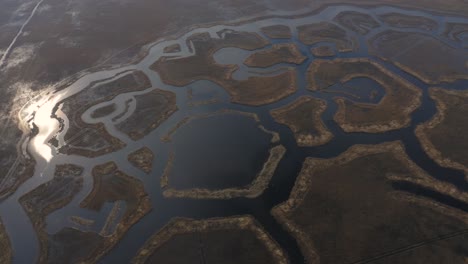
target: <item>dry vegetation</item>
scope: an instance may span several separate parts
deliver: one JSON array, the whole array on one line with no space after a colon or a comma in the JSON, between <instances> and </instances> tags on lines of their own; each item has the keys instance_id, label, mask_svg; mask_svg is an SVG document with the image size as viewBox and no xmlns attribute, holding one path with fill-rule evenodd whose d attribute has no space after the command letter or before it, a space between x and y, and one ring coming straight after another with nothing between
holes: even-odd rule
<instances>
[{"instance_id":1,"label":"dry vegetation","mask_svg":"<svg viewBox=\"0 0 468 264\"><path fill-rule=\"evenodd\" d=\"M56 234L49 236L53 242L50 243L48 251L51 252L48 261L52 263L94 263L115 246L130 227L138 221L151 210L151 205L142 183L138 180L121 172L115 163L110 162L94 167L92 172L94 181L94 185L92 191L81 203L81 207L91 210L100 211L105 203L125 202L126 206L122 216L118 221L112 233L105 233L108 223L105 224L102 234L91 232L86 232L71 228L65 228ZM109 216L107 222L116 220Z\"/></svg>"},{"instance_id":2,"label":"dry vegetation","mask_svg":"<svg viewBox=\"0 0 468 264\"><path fill-rule=\"evenodd\" d=\"M414 28L432 31L438 27L437 22L431 19L425 17L419 16L413 16L397 13L387 13L378 17L384 21L384 22L393 27L402 28Z\"/></svg>"},{"instance_id":3,"label":"dry vegetation","mask_svg":"<svg viewBox=\"0 0 468 264\"><path fill-rule=\"evenodd\" d=\"M299 40L303 43L307 45L311 45L322 42L330 42L335 43L338 51L343 52L348 52L352 51L356 49L358 44L355 39L349 36L347 32L343 29L331 23L327 22L322 22L318 23L310 24L300 26L297 28L299 36Z\"/></svg>"},{"instance_id":4,"label":"dry vegetation","mask_svg":"<svg viewBox=\"0 0 468 264\"><path fill-rule=\"evenodd\" d=\"M336 53L332 47L328 46L320 46L312 48L311 49L311 53L316 57L328 57L335 56L336 54Z\"/></svg>"},{"instance_id":5,"label":"dry vegetation","mask_svg":"<svg viewBox=\"0 0 468 264\"><path fill-rule=\"evenodd\" d=\"M84 112L91 107L100 103L111 100L121 93L143 90L149 88L151 84L147 76L142 72L138 71L134 71L110 82L88 87L82 91L64 100L61 110L65 113L69 120L69 127L64 138L66 144L59 149L61 153L82 155L89 157L94 157L98 156L121 149L125 144L121 141L108 133L103 123L91 124L85 123L81 118Z\"/></svg>"},{"instance_id":6,"label":"dry vegetation","mask_svg":"<svg viewBox=\"0 0 468 264\"><path fill-rule=\"evenodd\" d=\"M149 174L152 170L154 155L152 151L148 148L147 147L143 147L129 154L128 157L129 162L134 166L140 169L146 173Z\"/></svg>"},{"instance_id":7,"label":"dry vegetation","mask_svg":"<svg viewBox=\"0 0 468 264\"><path fill-rule=\"evenodd\" d=\"M221 65L216 63L213 58L213 53L224 47L235 47L248 50L253 50L264 47L269 43L256 34L243 32L228 31L223 33L225 38L219 39L212 39L209 35L204 33L196 34L189 38L188 42L193 44L195 54L189 57L177 58L162 58L153 64L151 68L159 73L163 81L168 84L178 86L185 86L197 80L210 80L222 86L231 96L231 101L236 103L250 105L262 105L271 103L279 100L295 92L296 90L296 74L294 70L290 69L286 72L272 76L259 76L251 77L246 80L235 80L231 78L232 73L237 69L237 65ZM288 45L288 50L294 58L292 63L301 63L305 58ZM257 54L257 59L261 61L261 65L269 65L279 58L266 58L263 53ZM285 50L281 46L275 46L272 51L275 56L278 51L282 54Z\"/></svg>"},{"instance_id":8,"label":"dry vegetation","mask_svg":"<svg viewBox=\"0 0 468 264\"><path fill-rule=\"evenodd\" d=\"M468 180L468 127L466 115L468 112L468 91L454 91L434 88L430 90L430 96L436 103L438 111L436 115L429 121L416 127L416 133L424 149L429 155L432 158L442 166L462 170Z\"/></svg>"},{"instance_id":9,"label":"dry vegetation","mask_svg":"<svg viewBox=\"0 0 468 264\"><path fill-rule=\"evenodd\" d=\"M75 165L70 165L58 165L55 171L54 178L50 181L41 185L35 189L20 198L20 202L23 207L29 216L39 239L40 248L39 263L47 263L54 262L53 241L46 231L46 224L45 220L48 215L57 210L65 206L72 201L73 197L81 190L83 183L82 168Z\"/></svg>"},{"instance_id":10,"label":"dry vegetation","mask_svg":"<svg viewBox=\"0 0 468 264\"><path fill-rule=\"evenodd\" d=\"M272 103L284 98L292 94L297 91L296 72L294 69L289 69L285 72L277 75L265 77L249 77L247 80L237 81L225 87L232 96L232 102L242 104L258 106Z\"/></svg>"},{"instance_id":11,"label":"dry vegetation","mask_svg":"<svg viewBox=\"0 0 468 264\"><path fill-rule=\"evenodd\" d=\"M141 139L150 133L158 127L174 113L178 110L176 103L176 96L173 92L156 89L146 94L134 96L137 104L135 111L125 120L116 125L117 129L128 135L134 141Z\"/></svg>"},{"instance_id":12,"label":"dry vegetation","mask_svg":"<svg viewBox=\"0 0 468 264\"><path fill-rule=\"evenodd\" d=\"M366 261L376 258L382 263L446 263L449 259L451 263L465 263L468 246L462 236L468 227L468 218L465 213L456 209L447 207L428 199L393 190L392 181L404 178L432 178L410 161L399 141L376 145L357 145L352 147L338 157L329 159L306 159L295 186L288 201L274 208L272 213L296 239L308 263L344 263ZM437 240L438 236L456 234L453 239ZM418 244L417 250L412 248Z\"/></svg>"},{"instance_id":13,"label":"dry vegetation","mask_svg":"<svg viewBox=\"0 0 468 264\"><path fill-rule=\"evenodd\" d=\"M289 27L284 25L272 25L274 26L269 26L261 28L261 32L267 36L267 37L275 39L288 39L292 37L291 31Z\"/></svg>"},{"instance_id":14,"label":"dry vegetation","mask_svg":"<svg viewBox=\"0 0 468 264\"><path fill-rule=\"evenodd\" d=\"M257 52L250 55L244 62L247 66L252 67L256 67L267 68L279 63L287 63L294 64L298 65L303 63L307 59L300 51L296 45L292 43L286 43L284 44L274 44L271 49L266 50Z\"/></svg>"},{"instance_id":15,"label":"dry vegetation","mask_svg":"<svg viewBox=\"0 0 468 264\"><path fill-rule=\"evenodd\" d=\"M163 52L166 53L173 53L180 52L181 50L181 49L180 45L176 43L177 44L173 44L168 46L163 49Z\"/></svg>"},{"instance_id":16,"label":"dry vegetation","mask_svg":"<svg viewBox=\"0 0 468 264\"><path fill-rule=\"evenodd\" d=\"M12 257L12 251L9 239L0 218L0 263L4 263L6 264L11 263Z\"/></svg>"},{"instance_id":17,"label":"dry vegetation","mask_svg":"<svg viewBox=\"0 0 468 264\"><path fill-rule=\"evenodd\" d=\"M97 119L97 118L101 118L109 115L113 113L116 109L116 105L113 103L99 108L93 111L93 112L91 115L91 117Z\"/></svg>"},{"instance_id":18,"label":"dry vegetation","mask_svg":"<svg viewBox=\"0 0 468 264\"><path fill-rule=\"evenodd\" d=\"M365 77L374 80L382 86L385 90L386 94L378 104L357 103L344 98L336 98L339 107L337 112L334 117L335 121L347 132L368 132L375 133L398 129L409 125L411 120L410 115L421 103L420 98L422 93L419 89L400 77L387 70L379 64L369 59L336 59L332 61L320 60L315 60L308 69L309 90L324 90L336 83L343 83L357 77Z\"/></svg>"},{"instance_id":19,"label":"dry vegetation","mask_svg":"<svg viewBox=\"0 0 468 264\"><path fill-rule=\"evenodd\" d=\"M212 39L208 33L200 33L192 35L186 42L194 47L195 54L188 57L178 58L162 57L151 66L151 69L157 71L165 83L176 86L185 86L196 80L207 79L222 85L225 80L230 78L231 74L238 68L234 65L221 65L216 63L213 58L213 54L217 51L225 47L235 47L248 50L253 50L264 47L269 43L255 33L241 32L224 32L224 38L218 39Z\"/></svg>"},{"instance_id":20,"label":"dry vegetation","mask_svg":"<svg viewBox=\"0 0 468 264\"><path fill-rule=\"evenodd\" d=\"M451 82L460 79L468 79L468 68L466 64L468 56L468 51L451 47L429 35L419 33L403 32L388 30L378 34L369 40L371 54L393 63L405 71L417 77L427 83L432 84L443 82Z\"/></svg>"},{"instance_id":21,"label":"dry vegetation","mask_svg":"<svg viewBox=\"0 0 468 264\"><path fill-rule=\"evenodd\" d=\"M374 29L381 25L371 16L367 14L354 11L343 11L336 16L334 20L344 27L348 29L361 35L365 35Z\"/></svg>"},{"instance_id":22,"label":"dry vegetation","mask_svg":"<svg viewBox=\"0 0 468 264\"><path fill-rule=\"evenodd\" d=\"M463 41L463 37L464 35L465 37L468 32L468 23L447 23L445 29L443 33L444 36L454 41L461 43ZM465 48L467 47L465 44Z\"/></svg>"},{"instance_id":23,"label":"dry vegetation","mask_svg":"<svg viewBox=\"0 0 468 264\"><path fill-rule=\"evenodd\" d=\"M140 250L132 262L136 264L151 263L215 263L232 264L243 263L248 264L267 263L284 264L288 263L286 255L278 245L261 227L251 216L237 216L236 217L200 220L195 220L180 218L174 219L161 230L150 238Z\"/></svg>"},{"instance_id":24,"label":"dry vegetation","mask_svg":"<svg viewBox=\"0 0 468 264\"><path fill-rule=\"evenodd\" d=\"M287 125L294 133L298 146L315 146L322 145L328 142L333 138L333 134L326 127L321 118L322 113L325 111L327 105L325 101L308 96L304 96L290 104L277 109L275 109L270 112L276 122Z\"/></svg>"}]
</instances>

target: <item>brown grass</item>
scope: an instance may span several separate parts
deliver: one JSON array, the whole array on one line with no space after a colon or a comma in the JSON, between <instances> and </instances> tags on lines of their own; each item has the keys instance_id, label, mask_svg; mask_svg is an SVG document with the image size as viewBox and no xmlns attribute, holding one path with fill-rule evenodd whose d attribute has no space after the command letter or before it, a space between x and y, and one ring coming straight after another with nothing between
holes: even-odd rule
<instances>
[{"instance_id":1,"label":"brown grass","mask_svg":"<svg viewBox=\"0 0 468 264\"><path fill-rule=\"evenodd\" d=\"M339 263L372 259L373 257L386 256L391 263L391 256L397 264L404 260L394 256L391 251L410 246L432 238L466 229L468 225L468 218L463 212L445 206L424 198L395 191L392 186L392 181L405 181L416 182L428 180L436 186L441 183L436 181L413 163L405 153L401 142L392 142L376 145L356 145L337 157L329 159L321 159L307 158L288 201L274 208L271 212L297 240L308 263ZM439 248L435 250L431 247L424 247L415 254L405 255L404 261L410 263L445 262L444 259L451 259L453 263L463 263L464 256L456 248L467 246L461 239L440 242L445 249Z\"/></svg>"},{"instance_id":2,"label":"brown grass","mask_svg":"<svg viewBox=\"0 0 468 264\"><path fill-rule=\"evenodd\" d=\"M271 26L268 26L261 28L261 32L267 36L267 37L277 39L288 39L292 37L291 31L289 27L284 25L275 25Z\"/></svg>"},{"instance_id":3,"label":"brown grass","mask_svg":"<svg viewBox=\"0 0 468 264\"><path fill-rule=\"evenodd\" d=\"M325 90L330 86L336 83L343 83L357 77L364 77L372 79L379 83L385 90L386 94L378 104L356 103L344 98L337 98L338 110L334 117L335 121L347 132L361 132L378 133L401 128L409 125L411 120L410 115L421 103L420 98L422 93L419 89L400 77L387 70L379 64L369 59L336 59L332 61L315 60L308 69L309 90Z\"/></svg>"},{"instance_id":4,"label":"brown grass","mask_svg":"<svg viewBox=\"0 0 468 264\"><path fill-rule=\"evenodd\" d=\"M0 218L0 263L11 263L12 257L12 251L10 242L8 236Z\"/></svg>"},{"instance_id":5,"label":"brown grass","mask_svg":"<svg viewBox=\"0 0 468 264\"><path fill-rule=\"evenodd\" d=\"M196 220L181 218L176 218L171 221L161 230L152 236L139 251L137 255L131 262L136 264L152 262L183 263L198 261L205 263L248 263L252 264L259 263L271 263L284 264L288 263L286 255L276 242L275 242L251 216L235 216L228 218L215 218L203 220ZM204 254L199 254L201 249Z\"/></svg>"},{"instance_id":6,"label":"brown grass","mask_svg":"<svg viewBox=\"0 0 468 264\"><path fill-rule=\"evenodd\" d=\"M367 14L354 11L343 11L337 15L334 19L337 22L342 26L361 35L365 35L371 31L371 30L376 28L381 25L371 16Z\"/></svg>"},{"instance_id":7,"label":"brown grass","mask_svg":"<svg viewBox=\"0 0 468 264\"><path fill-rule=\"evenodd\" d=\"M397 13L385 13L387 14L380 15L379 18L389 25L393 27L404 28L417 28L431 31L437 28L437 22L431 19L425 17L419 16L414 16Z\"/></svg>"},{"instance_id":8,"label":"brown grass","mask_svg":"<svg viewBox=\"0 0 468 264\"><path fill-rule=\"evenodd\" d=\"M321 118L322 113L325 111L327 105L325 101L304 95L294 102L290 104L277 109L272 110L270 113L272 115L276 122L287 125L294 133L298 146L316 146L325 144L333 138L333 134L326 127Z\"/></svg>"},{"instance_id":9,"label":"brown grass","mask_svg":"<svg viewBox=\"0 0 468 264\"><path fill-rule=\"evenodd\" d=\"M176 103L176 96L174 92L156 89L148 93L136 96L135 97L137 103L135 111L124 121L116 125L117 129L128 135L131 139L136 141L143 138L157 128L173 114L178 110Z\"/></svg>"},{"instance_id":10,"label":"brown grass","mask_svg":"<svg viewBox=\"0 0 468 264\"><path fill-rule=\"evenodd\" d=\"M143 72L139 71L125 72L122 76L113 81L96 85L92 84L80 92L62 101L58 104L63 104L62 110L67 116L69 120L69 128L64 137L66 145L59 149L60 152L71 155L80 155L88 157L95 157L118 150L124 147L125 143L114 137L107 132L103 123L91 124L85 123L81 117L85 111L91 107L100 103L112 100L119 94L128 92L145 90L151 86L150 80Z\"/></svg>"},{"instance_id":11,"label":"brown grass","mask_svg":"<svg viewBox=\"0 0 468 264\"><path fill-rule=\"evenodd\" d=\"M321 22L317 23L304 25L297 27L298 32L299 36L299 40L303 43L307 45L312 45L321 42L332 42L336 44L337 48L340 52L348 52L357 49L357 44L356 40L351 38L346 32L346 31L335 25L327 22Z\"/></svg>"},{"instance_id":12,"label":"brown grass","mask_svg":"<svg viewBox=\"0 0 468 264\"><path fill-rule=\"evenodd\" d=\"M335 56L336 54L332 47L326 46L319 46L311 49L311 53L316 57L326 57Z\"/></svg>"},{"instance_id":13,"label":"brown grass","mask_svg":"<svg viewBox=\"0 0 468 264\"><path fill-rule=\"evenodd\" d=\"M442 166L462 170L468 180L468 125L466 122L466 114L468 111L468 92L464 91L455 91L438 88L431 88L430 93L431 98L435 100L438 111L436 115L428 122L419 125L416 129L416 134L424 149L429 156Z\"/></svg>"},{"instance_id":14,"label":"brown grass","mask_svg":"<svg viewBox=\"0 0 468 264\"><path fill-rule=\"evenodd\" d=\"M221 85L228 79L237 68L237 65L221 65L216 63L213 58L213 54L217 51L225 47L235 47L248 50L253 50L266 46L268 42L255 33L239 32L226 32L224 38L220 39L212 39L208 33L201 33L192 35L186 42L192 43L194 48L195 54L188 57L178 58L162 57L151 66L151 69L158 72L164 82L171 85L178 86L185 86L194 81L204 79L213 81Z\"/></svg>"},{"instance_id":15,"label":"brown grass","mask_svg":"<svg viewBox=\"0 0 468 264\"><path fill-rule=\"evenodd\" d=\"M436 84L442 82L452 82L459 79L468 79L468 69L466 66L466 58L468 58L468 51L451 47L429 35L418 33L401 32L389 30L378 34L369 40L369 52L373 55L390 62L427 83L432 84Z\"/></svg>"},{"instance_id":16,"label":"brown grass","mask_svg":"<svg viewBox=\"0 0 468 264\"><path fill-rule=\"evenodd\" d=\"M293 68L287 71L278 75L263 77L250 77L246 80L236 81L231 83L224 88L230 93L232 97L231 101L235 103L257 106L273 103L292 94L297 91L296 72Z\"/></svg>"},{"instance_id":17,"label":"brown grass","mask_svg":"<svg viewBox=\"0 0 468 264\"><path fill-rule=\"evenodd\" d=\"M39 239L39 244L40 250L38 263L48 263L51 259L48 248L50 247L49 237L45 229L46 224L45 220L48 215L70 203L75 195L81 190L83 183L83 179L82 175L83 169L75 165L58 165L52 180L43 184L26 194L22 196L19 200L22 206L30 218Z\"/></svg>"},{"instance_id":18,"label":"brown grass","mask_svg":"<svg viewBox=\"0 0 468 264\"><path fill-rule=\"evenodd\" d=\"M284 44L274 44L271 49L266 50L257 52L250 55L244 62L247 66L252 67L256 67L267 68L279 63L287 63L294 64L298 65L303 63L307 59L300 51L296 45L292 43L286 43Z\"/></svg>"},{"instance_id":19,"label":"brown grass","mask_svg":"<svg viewBox=\"0 0 468 264\"><path fill-rule=\"evenodd\" d=\"M133 152L128 155L128 159L131 164L136 167L148 174L152 171L152 168L154 156L153 152L148 148L147 147L143 147Z\"/></svg>"}]
</instances>

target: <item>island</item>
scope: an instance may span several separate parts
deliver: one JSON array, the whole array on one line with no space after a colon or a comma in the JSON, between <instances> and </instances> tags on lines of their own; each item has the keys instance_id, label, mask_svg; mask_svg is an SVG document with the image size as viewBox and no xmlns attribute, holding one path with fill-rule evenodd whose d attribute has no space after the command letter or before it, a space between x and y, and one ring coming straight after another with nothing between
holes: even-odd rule
<instances>
[{"instance_id":1,"label":"island","mask_svg":"<svg viewBox=\"0 0 468 264\"><path fill-rule=\"evenodd\" d=\"M308 96L303 96L292 103L277 109L271 110L270 113L277 122L288 126L294 133L298 146L316 146L325 144L333 138L333 134L329 131L323 122L321 116L325 110L327 105L326 101Z\"/></svg>"},{"instance_id":2,"label":"island","mask_svg":"<svg viewBox=\"0 0 468 264\"><path fill-rule=\"evenodd\" d=\"M336 53L334 49L332 47L328 46L319 46L311 48L311 52L313 56L318 57L331 57L336 55Z\"/></svg>"},{"instance_id":3,"label":"island","mask_svg":"<svg viewBox=\"0 0 468 264\"><path fill-rule=\"evenodd\" d=\"M140 169L147 174L148 174L152 171L154 155L152 151L147 147L143 147L133 152L128 155L128 161L134 166Z\"/></svg>"},{"instance_id":4,"label":"island","mask_svg":"<svg viewBox=\"0 0 468 264\"><path fill-rule=\"evenodd\" d=\"M116 109L116 105L115 103L111 103L111 104L106 105L94 110L91 114L91 117L96 119L105 117L113 113Z\"/></svg>"},{"instance_id":5,"label":"island","mask_svg":"<svg viewBox=\"0 0 468 264\"><path fill-rule=\"evenodd\" d=\"M163 50L164 53L176 53L181 51L181 46L179 44L175 43L165 47Z\"/></svg>"}]
</instances>

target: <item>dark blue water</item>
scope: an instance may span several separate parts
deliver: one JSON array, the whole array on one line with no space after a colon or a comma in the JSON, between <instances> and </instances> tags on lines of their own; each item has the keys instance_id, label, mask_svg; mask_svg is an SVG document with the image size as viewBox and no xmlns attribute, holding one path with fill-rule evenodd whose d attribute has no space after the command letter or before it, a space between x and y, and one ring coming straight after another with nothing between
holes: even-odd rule
<instances>
[{"instance_id":1,"label":"dark blue water","mask_svg":"<svg viewBox=\"0 0 468 264\"><path fill-rule=\"evenodd\" d=\"M231 113L206 117L196 118L179 128L173 136L174 165L169 176L169 187L177 189L184 189L201 188L215 190L230 188L241 188L246 186L254 180L258 172L262 169L263 163L267 160L272 136L259 129L258 124L252 117L241 114Z\"/></svg>"}]
</instances>

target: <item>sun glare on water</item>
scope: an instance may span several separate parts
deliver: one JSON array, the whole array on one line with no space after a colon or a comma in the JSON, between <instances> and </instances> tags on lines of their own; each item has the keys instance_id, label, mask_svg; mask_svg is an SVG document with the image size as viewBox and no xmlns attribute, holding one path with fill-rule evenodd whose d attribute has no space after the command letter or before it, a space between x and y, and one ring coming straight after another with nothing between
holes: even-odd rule
<instances>
[{"instance_id":1,"label":"sun glare on water","mask_svg":"<svg viewBox=\"0 0 468 264\"><path fill-rule=\"evenodd\" d=\"M36 127L39 133L33 137L29 143L29 150L31 154L37 158L41 158L49 163L53 156L52 148L49 146L48 142L55 133L57 133L60 127L58 120L52 117L54 108L61 98L57 96L50 97L46 96L39 99L34 99L35 102L27 106L20 112L21 116L25 116L25 119L21 120L23 124L27 123L30 128Z\"/></svg>"}]
</instances>

